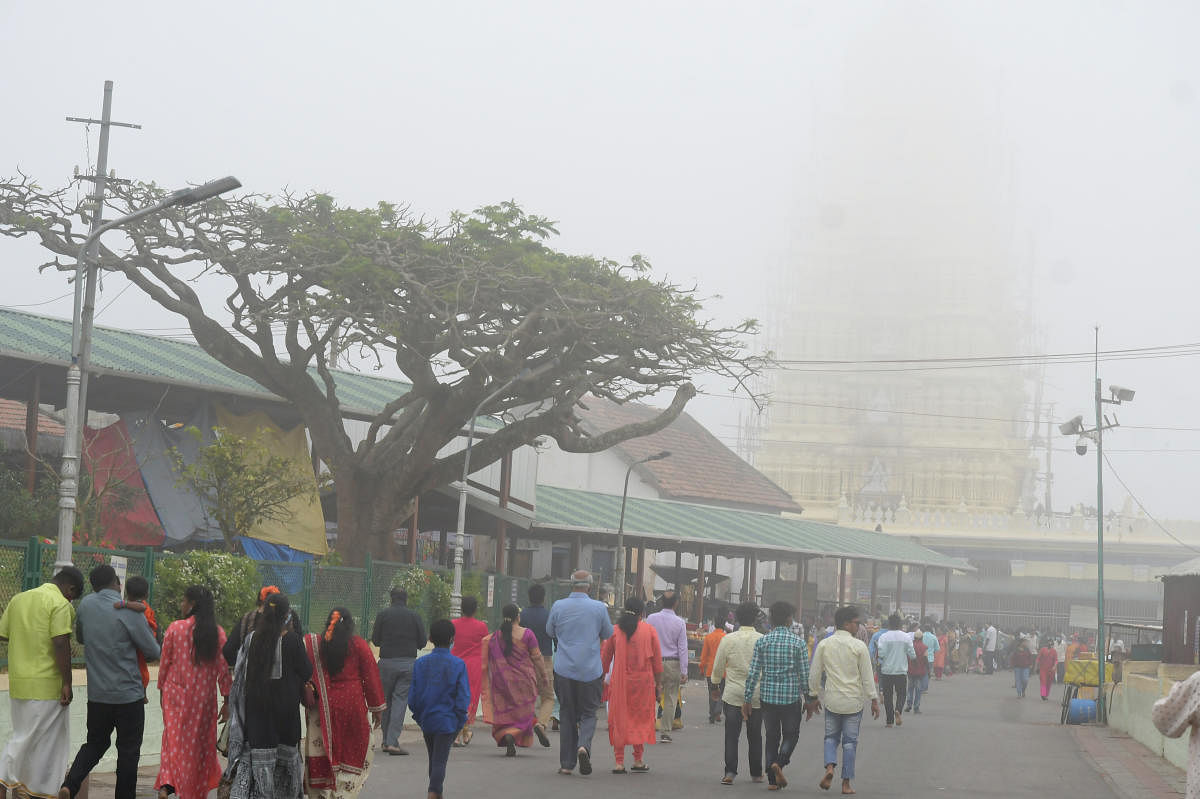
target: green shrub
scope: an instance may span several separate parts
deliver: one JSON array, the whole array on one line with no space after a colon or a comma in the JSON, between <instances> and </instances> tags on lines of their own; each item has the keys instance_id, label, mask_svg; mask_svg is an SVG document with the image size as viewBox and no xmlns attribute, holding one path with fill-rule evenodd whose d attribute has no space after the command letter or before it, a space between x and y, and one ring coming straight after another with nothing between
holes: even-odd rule
<instances>
[{"instance_id":1,"label":"green shrub","mask_svg":"<svg viewBox=\"0 0 1200 799\"><path fill-rule=\"evenodd\" d=\"M188 585L199 584L208 587L214 596L217 621L228 633L248 610L259 589L259 575L254 561L248 557L219 551L193 551L180 556L161 559L156 565L156 580L155 609L161 630L179 617L179 606Z\"/></svg>"}]
</instances>

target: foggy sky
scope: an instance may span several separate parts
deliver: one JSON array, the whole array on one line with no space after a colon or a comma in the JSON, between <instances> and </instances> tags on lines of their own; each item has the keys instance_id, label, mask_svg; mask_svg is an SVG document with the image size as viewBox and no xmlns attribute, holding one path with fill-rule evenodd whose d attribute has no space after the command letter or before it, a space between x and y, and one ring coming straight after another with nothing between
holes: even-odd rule
<instances>
[{"instance_id":1,"label":"foggy sky","mask_svg":"<svg viewBox=\"0 0 1200 799\"><path fill-rule=\"evenodd\" d=\"M114 118L144 125L144 130L114 130L109 164L121 176L174 186L235 173L250 191L323 190L354 206L390 199L435 216L508 199L559 221L561 249L619 258L641 252L663 274L723 298L709 307L721 321L763 316L781 270L796 268L806 222L832 202L851 204L872 196L926 209L930 232L946 199L938 172L957 175L966 197L1004 218L1003 242L959 232L959 240L1009 248L1013 282L1033 283L1032 309L1045 352L1088 351L1097 323L1105 350L1200 341L1195 305L1200 237L1200 56L1193 45L1200 9L1190 3L947 2L938 3L486 3L262 4L70 4L7 3L0 7L0 47L10 67L3 82L4 125L0 126L0 174L21 169L56 187L95 155L96 135L62 117L99 115L103 80L115 80ZM1116 469L1159 518L1200 518L1190 496L1200 457L1200 432L1122 429L1106 438ZM1137 402L1119 412L1126 425L1200 428L1198 359L1189 357L1102 364L1103 381L1136 387ZM827 186L829 168L895 146L897 131L884 124L836 142L827 135L834 122L859 112L852 87L874 85L911 122L902 133L947 154L934 171L886 168L863 185ZM0 241L1 305L37 303L69 292L64 276L33 271L45 256L32 242ZM1059 419L1089 412L1092 377L1088 366L1056 366L1046 374ZM1095 460L1056 452L1056 508L1094 500ZM130 290L103 312L97 323L141 329L181 327L182 322ZM700 397L688 409L730 444L742 400ZM990 142L987 161L955 159L982 136ZM69 299L27 309L68 318ZM110 275L99 304L103 308L126 284ZM1105 485L1110 508L1120 506L1125 494L1112 479ZM957 354L949 341L940 353L909 353L912 358ZM949 66L955 81L926 80ZM708 379L704 388L720 394L727 387Z\"/></svg>"}]
</instances>

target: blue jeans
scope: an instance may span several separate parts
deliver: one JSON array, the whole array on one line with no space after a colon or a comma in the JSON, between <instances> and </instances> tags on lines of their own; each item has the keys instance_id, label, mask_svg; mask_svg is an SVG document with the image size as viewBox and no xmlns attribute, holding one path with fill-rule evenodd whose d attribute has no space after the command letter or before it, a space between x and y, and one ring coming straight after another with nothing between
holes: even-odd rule
<instances>
[{"instance_id":1,"label":"blue jeans","mask_svg":"<svg viewBox=\"0 0 1200 799\"><path fill-rule=\"evenodd\" d=\"M911 706L913 710L919 711L921 696L928 687L928 674L917 676L909 675L907 683L907 691L906 706Z\"/></svg>"},{"instance_id":2,"label":"blue jeans","mask_svg":"<svg viewBox=\"0 0 1200 799\"><path fill-rule=\"evenodd\" d=\"M1016 691L1018 697L1024 697L1030 676L1030 668L1026 667L1014 667L1013 671L1014 673Z\"/></svg>"},{"instance_id":3,"label":"blue jeans","mask_svg":"<svg viewBox=\"0 0 1200 799\"><path fill-rule=\"evenodd\" d=\"M843 757L842 764L842 779L847 780L853 779L857 744L863 711L852 714L840 714L825 710L824 758L826 766L837 764L837 751L840 742Z\"/></svg>"}]
</instances>

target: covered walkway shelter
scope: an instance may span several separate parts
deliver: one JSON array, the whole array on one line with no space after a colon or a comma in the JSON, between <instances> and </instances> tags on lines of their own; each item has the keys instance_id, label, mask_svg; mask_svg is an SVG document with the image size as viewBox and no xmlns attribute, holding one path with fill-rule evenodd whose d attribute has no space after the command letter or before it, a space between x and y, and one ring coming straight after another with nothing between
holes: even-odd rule
<instances>
[{"instance_id":1,"label":"covered walkway shelter","mask_svg":"<svg viewBox=\"0 0 1200 799\"><path fill-rule=\"evenodd\" d=\"M877 595L877 567L882 564L919 569L921 576L921 617L926 616L929 569L943 573L943 619L949 612L949 579L952 571L975 572L966 562L932 551L907 538L780 515L676 501L630 497L627 502L624 529L627 564L636 564L636 576L630 583L639 587L645 584L648 550L675 552L675 579L682 573L681 555L691 553L704 568L695 569L697 602L691 614L703 619L706 573L716 573L716 557L741 558L746 566L743 584L751 587L744 598L753 600L760 563L773 563L777 579L782 562L796 565L795 599L798 615L805 607L804 588L808 563L815 558L834 558L839 563L838 604L846 604L846 564L852 560L870 562L872 575L869 607L875 608ZM622 499L616 495L539 485L533 523L527 534L570 543L575 554L587 543L615 546ZM897 597L900 593L903 568L897 568Z\"/></svg>"}]
</instances>

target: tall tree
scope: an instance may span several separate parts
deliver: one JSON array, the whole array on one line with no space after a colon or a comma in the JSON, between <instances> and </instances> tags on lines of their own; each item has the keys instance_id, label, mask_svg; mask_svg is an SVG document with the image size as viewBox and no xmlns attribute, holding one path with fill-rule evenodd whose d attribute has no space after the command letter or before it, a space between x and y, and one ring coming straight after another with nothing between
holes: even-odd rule
<instances>
[{"instance_id":1,"label":"tall tree","mask_svg":"<svg viewBox=\"0 0 1200 799\"><path fill-rule=\"evenodd\" d=\"M556 232L551 222L509 202L454 216L439 226L387 202L366 210L341 207L325 194L217 198L197 207L174 208L130 228L123 248L101 247L100 268L122 273L148 297L186 320L198 344L210 355L290 402L306 423L317 451L335 475L340 549L356 560L371 545L378 551L421 492L454 480L461 473L463 453L439 454L460 434L478 404L528 367L544 367L535 379L518 381L482 408L504 422L474 446L471 465L481 468L514 449L549 435L567 452L595 452L670 425L696 392L689 378L700 372L718 373L742 388L764 363L743 350L742 337L757 329L753 319L728 327L706 320L696 291L654 277L640 255L623 262L558 252L546 243ZM26 176L0 181L0 235L34 235L56 257L42 268L71 269L85 232L86 208L64 189L44 191ZM394 364L412 385L378 411L361 442L346 435L334 374L352 358ZM652 420L597 433L586 429L576 411L590 394L624 403L662 392L675 392L669 404ZM157 200L164 192L153 185L117 186L112 204L119 214ZM225 308L206 308L192 284L197 280L225 282Z\"/></svg>"}]
</instances>

